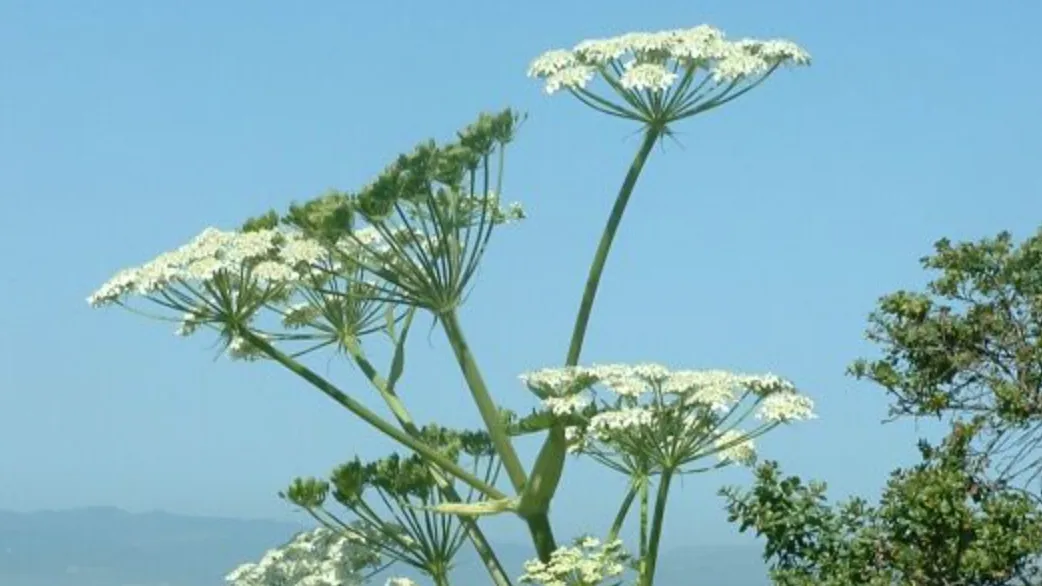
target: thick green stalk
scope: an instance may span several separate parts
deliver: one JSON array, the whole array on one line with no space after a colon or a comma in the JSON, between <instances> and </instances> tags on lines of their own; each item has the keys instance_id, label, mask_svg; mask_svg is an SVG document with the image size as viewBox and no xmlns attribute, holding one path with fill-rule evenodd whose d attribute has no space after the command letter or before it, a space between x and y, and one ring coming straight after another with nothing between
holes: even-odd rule
<instances>
[{"instance_id":1,"label":"thick green stalk","mask_svg":"<svg viewBox=\"0 0 1042 586\"><path fill-rule=\"evenodd\" d=\"M455 311L451 310L438 316L442 324L479 412L492 440L493 445L502 461L511 483L518 494L522 492L527 479L525 470L511 442L498 409L492 398L464 336Z\"/></svg>"},{"instance_id":2,"label":"thick green stalk","mask_svg":"<svg viewBox=\"0 0 1042 586\"><path fill-rule=\"evenodd\" d=\"M244 330L241 335L253 346L292 372L313 385L329 397L364 421L401 444L416 452L448 473L494 500L507 499L506 495L462 468L453 461L421 441L395 427L360 403L339 390L336 386L282 352L254 333Z\"/></svg>"},{"instance_id":3,"label":"thick green stalk","mask_svg":"<svg viewBox=\"0 0 1042 586\"><path fill-rule=\"evenodd\" d=\"M597 290L611 246L625 210L638 178L651 151L664 129L661 125L653 124L647 127L643 142L627 174L610 214L592 263L573 331L565 366L577 366ZM557 470L547 471L547 477L555 479L542 492L542 498L549 502L555 494L564 464L563 452L566 447L562 442L555 442L562 445L551 446L563 432L563 424L559 422L553 425L540 452L557 450L562 453L547 453L547 460L553 462ZM540 543L537 539L540 558L544 563L549 561L549 555L554 549L539 549ZM539 524L549 530L548 518ZM542 542L547 546L554 545L552 539ZM530 530L536 530L530 518ZM546 518L545 511L540 514Z\"/></svg>"},{"instance_id":4,"label":"thick green stalk","mask_svg":"<svg viewBox=\"0 0 1042 586\"><path fill-rule=\"evenodd\" d=\"M641 580L642 586L653 586L661 535L663 528L666 504L673 474L673 469L667 469L662 472L656 496L655 504L647 553L644 557L644 565Z\"/></svg>"},{"instance_id":5,"label":"thick green stalk","mask_svg":"<svg viewBox=\"0 0 1042 586\"><path fill-rule=\"evenodd\" d=\"M662 134L663 128L657 125L650 125L646 128L643 142L634 159L614 203L590 268L583 295L574 326L565 366L574 366L578 364L590 316L601 277L604 270L611 246L636 183L650 153L655 144Z\"/></svg>"},{"instance_id":6,"label":"thick green stalk","mask_svg":"<svg viewBox=\"0 0 1042 586\"><path fill-rule=\"evenodd\" d=\"M552 554L557 548L548 514L544 512L531 515L525 519L539 559L545 563L549 562Z\"/></svg>"},{"instance_id":7,"label":"thick green stalk","mask_svg":"<svg viewBox=\"0 0 1042 586\"><path fill-rule=\"evenodd\" d=\"M509 437L505 424L491 396L465 339L455 311L449 311L439 316L467 383L496 450L518 495L523 495L528 478ZM556 546L548 516L545 509L526 513L524 517L533 540L534 545L541 560L548 561Z\"/></svg>"},{"instance_id":8,"label":"thick green stalk","mask_svg":"<svg viewBox=\"0 0 1042 586\"><path fill-rule=\"evenodd\" d=\"M624 180L610 214L592 263L573 331L565 366L577 366L596 294L612 243L631 195L641 172L652 149L664 130L663 125L651 124L646 129L643 142ZM559 422L553 425L540 453L548 452L546 460L553 463L555 470L545 470L546 476L553 479L541 492L542 499L549 502L555 494L564 464L563 452L567 447L556 439L563 434L563 424ZM550 554L555 547L551 536L550 540L535 540L542 562L548 562ZM539 527L551 530L545 510L540 513L543 519L528 518L529 526L534 538Z\"/></svg>"},{"instance_id":9,"label":"thick green stalk","mask_svg":"<svg viewBox=\"0 0 1042 586\"><path fill-rule=\"evenodd\" d=\"M384 399L404 430L411 435L418 436L420 432L403 403L394 391L361 352L352 352L353 359ZM466 529L468 538L488 571L496 586L510 586L511 582L490 544L474 518L459 516L459 520ZM462 499L454 487L444 476L436 466L431 466L432 474L438 484L440 492L451 502L462 502Z\"/></svg>"}]
</instances>

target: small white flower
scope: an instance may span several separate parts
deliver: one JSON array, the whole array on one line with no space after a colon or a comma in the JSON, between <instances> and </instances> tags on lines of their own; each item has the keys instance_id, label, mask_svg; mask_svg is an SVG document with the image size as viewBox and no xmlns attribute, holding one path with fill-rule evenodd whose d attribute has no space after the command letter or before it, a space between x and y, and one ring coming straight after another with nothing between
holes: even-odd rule
<instances>
[{"instance_id":1,"label":"small white flower","mask_svg":"<svg viewBox=\"0 0 1042 586\"><path fill-rule=\"evenodd\" d=\"M287 237L286 240L279 250L279 256L287 265L294 266L301 264L314 264L327 255L327 251L325 247L313 240L306 238L299 234L294 233Z\"/></svg>"},{"instance_id":2,"label":"small white flower","mask_svg":"<svg viewBox=\"0 0 1042 586\"><path fill-rule=\"evenodd\" d=\"M574 578L577 573L583 586L598 584L607 579L619 576L624 572L624 566L620 563L624 558L621 542L617 540L603 545L596 539L585 538L576 546L559 548L552 553L549 562L544 563L538 560L531 560L524 563L524 574L518 579L521 583L542 586L562 586L575 584Z\"/></svg>"},{"instance_id":3,"label":"small white flower","mask_svg":"<svg viewBox=\"0 0 1042 586\"><path fill-rule=\"evenodd\" d=\"M543 400L543 405L555 415L560 416L579 413L590 404L590 399L581 395L577 394L563 397L549 397Z\"/></svg>"},{"instance_id":4,"label":"small white flower","mask_svg":"<svg viewBox=\"0 0 1042 586\"><path fill-rule=\"evenodd\" d=\"M715 447L721 450L716 454L720 460L726 462L733 462L746 465L749 465L755 462L756 456L753 441L745 438L745 434L736 430L729 430L721 435L714 442Z\"/></svg>"},{"instance_id":5,"label":"small white flower","mask_svg":"<svg viewBox=\"0 0 1042 586\"><path fill-rule=\"evenodd\" d=\"M183 277L187 281L206 282L211 281L219 272L227 267L226 263L213 257L203 257L191 262L185 267Z\"/></svg>"},{"instance_id":6,"label":"small white flower","mask_svg":"<svg viewBox=\"0 0 1042 586\"><path fill-rule=\"evenodd\" d=\"M783 393L787 392L792 393L796 393L796 388L793 383L778 376L771 374L761 376L751 377L746 381L745 386L761 397L774 393Z\"/></svg>"},{"instance_id":7,"label":"small white flower","mask_svg":"<svg viewBox=\"0 0 1042 586\"><path fill-rule=\"evenodd\" d=\"M665 381L670 375L669 369L662 365L653 363L642 363L631 367L632 375L641 379L651 385L658 385Z\"/></svg>"},{"instance_id":8,"label":"small white flower","mask_svg":"<svg viewBox=\"0 0 1042 586\"><path fill-rule=\"evenodd\" d=\"M721 57L727 44L721 31L707 25L701 25L678 33L675 42L671 48L671 53L674 58L696 66Z\"/></svg>"},{"instance_id":9,"label":"small white flower","mask_svg":"<svg viewBox=\"0 0 1042 586\"><path fill-rule=\"evenodd\" d=\"M682 31L667 30L658 32L630 33L621 36L619 41L625 45L630 52L645 57L665 57L670 49L675 45Z\"/></svg>"},{"instance_id":10,"label":"small white flower","mask_svg":"<svg viewBox=\"0 0 1042 586\"><path fill-rule=\"evenodd\" d=\"M726 371L718 370L708 371L680 371L673 374L663 385L664 392L681 396L686 405L701 405L719 413L730 409L738 398L736 390L742 383L744 377Z\"/></svg>"},{"instance_id":11,"label":"small white flower","mask_svg":"<svg viewBox=\"0 0 1042 586\"><path fill-rule=\"evenodd\" d=\"M810 54L794 43L789 41L781 40L759 41L758 51L760 55L769 60L776 62L792 61L794 63L800 65L806 65L810 63Z\"/></svg>"},{"instance_id":12,"label":"small white flower","mask_svg":"<svg viewBox=\"0 0 1042 586\"><path fill-rule=\"evenodd\" d=\"M586 549L590 549L600 547L601 541L591 536L585 536L580 542L580 547Z\"/></svg>"},{"instance_id":13,"label":"small white flower","mask_svg":"<svg viewBox=\"0 0 1042 586\"><path fill-rule=\"evenodd\" d=\"M183 315L180 325L176 331L176 335L184 337L192 335L202 323L201 315L193 312L188 312Z\"/></svg>"},{"instance_id":14,"label":"small white flower","mask_svg":"<svg viewBox=\"0 0 1042 586\"><path fill-rule=\"evenodd\" d=\"M769 395L762 400L756 418L774 422L782 422L811 419L817 417L813 412L813 401L807 397L794 392L782 392Z\"/></svg>"},{"instance_id":15,"label":"small white flower","mask_svg":"<svg viewBox=\"0 0 1042 586\"><path fill-rule=\"evenodd\" d=\"M639 91L646 90L654 92L663 92L669 89L679 76L675 73L670 71L663 65L658 63L638 63L634 61L626 64L624 71L619 80L620 84L626 89Z\"/></svg>"},{"instance_id":16,"label":"small white flower","mask_svg":"<svg viewBox=\"0 0 1042 586\"><path fill-rule=\"evenodd\" d=\"M602 437L610 436L612 432L644 426L651 426L655 419L654 413L651 409L644 407L631 407L610 411L605 411L593 416L590 420L589 427L591 432Z\"/></svg>"},{"instance_id":17,"label":"small white flower","mask_svg":"<svg viewBox=\"0 0 1042 586\"><path fill-rule=\"evenodd\" d=\"M535 59L531 64L528 73L529 77L547 77L561 70L575 65L577 62L575 55L570 51L566 50L552 50L546 52Z\"/></svg>"},{"instance_id":18,"label":"small white flower","mask_svg":"<svg viewBox=\"0 0 1042 586\"><path fill-rule=\"evenodd\" d=\"M567 450L569 453L576 454L582 453L588 444L587 437L579 426L569 426L565 428L565 438L568 445Z\"/></svg>"},{"instance_id":19,"label":"small white flower","mask_svg":"<svg viewBox=\"0 0 1042 586\"><path fill-rule=\"evenodd\" d=\"M575 394L587 388L597 380L596 370L579 367L566 367L564 368L548 368L522 374L519 378L530 389L538 394L557 397Z\"/></svg>"},{"instance_id":20,"label":"small white flower","mask_svg":"<svg viewBox=\"0 0 1042 586\"><path fill-rule=\"evenodd\" d=\"M240 361L253 361L259 359L262 355L260 351L254 347L244 338L240 336L233 336L227 347L226 354L230 359ZM267 336L259 335L262 338Z\"/></svg>"},{"instance_id":21,"label":"small white flower","mask_svg":"<svg viewBox=\"0 0 1042 586\"><path fill-rule=\"evenodd\" d=\"M253 275L258 279L264 282L279 283L287 283L295 281L299 278L299 274L291 267L281 262L269 261L262 261L253 268Z\"/></svg>"},{"instance_id":22,"label":"small white flower","mask_svg":"<svg viewBox=\"0 0 1042 586\"><path fill-rule=\"evenodd\" d=\"M283 311L282 320L283 325L288 328L298 328L303 327L311 323L315 318L318 312L314 306L306 302L291 304Z\"/></svg>"},{"instance_id":23,"label":"small white flower","mask_svg":"<svg viewBox=\"0 0 1042 586\"><path fill-rule=\"evenodd\" d=\"M645 379L638 376L634 369L627 365L612 364L614 365L596 365L590 370L593 374L605 388L622 397L636 398L648 392L648 384Z\"/></svg>"},{"instance_id":24,"label":"small white flower","mask_svg":"<svg viewBox=\"0 0 1042 586\"><path fill-rule=\"evenodd\" d=\"M519 202L512 202L503 210L504 216L504 224L510 224L515 223L526 218L526 213L521 203Z\"/></svg>"},{"instance_id":25,"label":"small white flower","mask_svg":"<svg viewBox=\"0 0 1042 586\"><path fill-rule=\"evenodd\" d=\"M772 63L753 53L745 45L737 44L728 46L716 63L711 72L714 81L718 83L732 82L764 73L769 69Z\"/></svg>"},{"instance_id":26,"label":"small white flower","mask_svg":"<svg viewBox=\"0 0 1042 586\"><path fill-rule=\"evenodd\" d=\"M575 65L559 70L547 76L545 90L548 95L553 94L562 89L582 89L592 80L596 72L594 68L584 65Z\"/></svg>"},{"instance_id":27,"label":"small white flower","mask_svg":"<svg viewBox=\"0 0 1042 586\"><path fill-rule=\"evenodd\" d=\"M240 266L246 261L262 259L266 257L276 249L275 241L279 233L275 230L261 230L253 232L237 232L232 234L230 245L224 247L217 253L224 262L231 266ZM205 248L208 254L210 252L209 248Z\"/></svg>"},{"instance_id":28,"label":"small white flower","mask_svg":"<svg viewBox=\"0 0 1042 586\"><path fill-rule=\"evenodd\" d=\"M576 56L584 63L596 66L602 66L607 65L625 55L630 49L627 37L614 37L616 38L587 40L576 45L573 51Z\"/></svg>"}]
</instances>

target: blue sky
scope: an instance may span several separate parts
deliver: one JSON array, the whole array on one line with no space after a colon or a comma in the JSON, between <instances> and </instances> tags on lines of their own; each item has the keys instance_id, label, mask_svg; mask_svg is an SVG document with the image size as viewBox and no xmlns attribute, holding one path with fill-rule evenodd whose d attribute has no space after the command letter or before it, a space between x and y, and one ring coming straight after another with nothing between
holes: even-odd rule
<instances>
[{"instance_id":1,"label":"blue sky","mask_svg":"<svg viewBox=\"0 0 1042 586\"><path fill-rule=\"evenodd\" d=\"M296 475L322 474L351 455L380 456L390 445L278 367L217 361L206 339L177 339L168 327L117 310L91 311L83 299L114 272L179 245L208 225L232 227L248 216L316 195L328 187L358 188L395 156L425 138L447 138L482 111L514 106L530 115L508 157L506 196L525 201L531 220L498 234L462 320L500 401L519 410L532 405L516 374L561 363L587 265L611 201L639 141L634 127L588 110L565 96L546 97L524 71L537 53L594 36L711 23L734 36L789 37L815 55L812 68L783 72L736 103L678 126L680 145L668 143L654 154L640 182L603 283L585 352L587 362L659 361L677 367L770 371L792 378L817 400L821 419L765 437L760 452L796 474L827 480L837 495L877 493L891 468L914 461L914 425L879 425L887 406L881 390L842 375L850 360L873 352L861 335L877 296L925 282L917 261L938 237L979 238L1007 228L1022 237L1038 226L1042 124L1035 24L1042 19L1042 4L1010 1L1000 12L972 2L656 1L637 11L631 2L139 2L39 2L0 0L0 247L6 265L0 318L0 508L27 510L95 505L231 516L297 518L274 494ZM440 332L414 338L403 393L419 417L460 426L478 423ZM671 505L670 543L734 543L715 491L722 484L748 482L748 471L685 478ZM560 535L603 528L621 494L619 479L583 464L570 466L554 512ZM371 401L358 374L335 362L321 362L323 371ZM492 522L500 539L524 540L518 524L509 519Z\"/></svg>"}]
</instances>

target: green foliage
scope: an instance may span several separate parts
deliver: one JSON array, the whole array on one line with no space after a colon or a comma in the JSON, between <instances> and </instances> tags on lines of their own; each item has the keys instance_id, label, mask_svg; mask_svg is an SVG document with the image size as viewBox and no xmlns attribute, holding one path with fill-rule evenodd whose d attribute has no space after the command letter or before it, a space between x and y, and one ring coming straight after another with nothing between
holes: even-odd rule
<instances>
[{"instance_id":1,"label":"green foliage","mask_svg":"<svg viewBox=\"0 0 1042 586\"><path fill-rule=\"evenodd\" d=\"M466 526L457 518L432 512L429 508L447 502L429 463L419 455L404 456L393 454L371 462L363 462L357 457L335 468L328 481L315 478L298 478L279 496L305 510L323 526L337 533L350 536L380 555L409 565L427 574L438 584L443 584L466 537ZM419 431L418 438L457 463L464 455L476 470L483 469L485 481L494 482L499 466L491 441L485 432L457 431L430 424ZM333 512L327 504L329 496L352 515L350 519Z\"/></svg>"},{"instance_id":2,"label":"green foliage","mask_svg":"<svg viewBox=\"0 0 1042 586\"><path fill-rule=\"evenodd\" d=\"M894 397L893 414L954 418L985 416L980 453L990 458L1002 478L1035 478L1042 470L1042 464L1035 453L1042 438L1039 430L1042 425L1042 230L1016 246L1008 232L974 242L953 244L946 238L935 243L935 254L922 259L923 268L939 273L923 292L900 291L883 297L871 317L867 338L881 346L884 355L879 360L859 360L850 367L851 374L874 381L884 387Z\"/></svg>"},{"instance_id":3,"label":"green foliage","mask_svg":"<svg viewBox=\"0 0 1042 586\"><path fill-rule=\"evenodd\" d=\"M730 520L738 522L741 531L753 530L767 541L764 556L770 562L772 579L781 586L845 586L850 584L893 585L997 586L1031 578L1035 558L1042 549L1042 512L1028 495L987 481L972 473L969 445L977 432L976 427L957 424L941 446L920 445L923 460L918 466L893 472L878 506L872 507L859 498L834 506L827 504L824 483L805 483L795 476L783 477L776 461L759 466L754 487L745 493L732 488L724 489Z\"/></svg>"},{"instance_id":4,"label":"green foliage","mask_svg":"<svg viewBox=\"0 0 1042 586\"><path fill-rule=\"evenodd\" d=\"M282 219L282 222L301 230L310 237L327 244L336 244L353 225L354 212L349 194L330 189L324 194L303 204L292 203L288 211Z\"/></svg>"},{"instance_id":5,"label":"green foliage","mask_svg":"<svg viewBox=\"0 0 1042 586\"><path fill-rule=\"evenodd\" d=\"M1042 470L1039 459L1032 453L1042 440L1042 286L1042 231L1016 247L1008 233L971 243L952 244L947 238L936 243L935 254L922 259L923 268L940 273L921 292L899 291L883 297L870 319L868 338L882 347L882 359L855 361L848 372L880 384L893 397L893 416L934 416L951 420L951 432L939 447L921 443L922 464L893 473L877 506L871 507L861 498L834 505L827 504L824 484L783 477L776 462L765 463L757 471L754 488L744 493L732 488L723 491L731 520L767 539L764 552L776 583L786 586L858 584L887 585L895 584L973 586L1038 583L1037 563L1042 552L1042 515L1036 495L1011 486L1010 481L1022 475L1032 479Z\"/></svg>"}]
</instances>

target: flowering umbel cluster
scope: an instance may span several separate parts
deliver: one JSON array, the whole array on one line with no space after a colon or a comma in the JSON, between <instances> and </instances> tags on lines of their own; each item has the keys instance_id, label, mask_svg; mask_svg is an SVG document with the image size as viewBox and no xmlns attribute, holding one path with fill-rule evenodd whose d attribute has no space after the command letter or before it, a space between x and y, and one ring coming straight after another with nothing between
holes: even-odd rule
<instances>
[{"instance_id":1,"label":"flowering umbel cluster","mask_svg":"<svg viewBox=\"0 0 1042 586\"><path fill-rule=\"evenodd\" d=\"M242 333L248 329L265 341L290 341L310 344L301 353L331 344L343 348L362 335L376 331L401 318L403 307L421 307L437 312L453 308L461 301L484 253L494 227L524 218L520 204L500 205L499 195L502 151L513 136L519 116L510 110L497 115L486 115L459 133L459 140L441 146L428 141L399 158L358 194L332 191L306 203L293 205L283 217L273 212L250 220L239 230L206 229L189 242L142 265L120 271L87 299L91 306L126 305L136 296L164 309L161 319L178 322L177 334L189 336L205 326L219 331L232 358L256 358L261 354ZM282 331L266 331L253 327L262 311L272 314L282 326Z\"/></svg>"},{"instance_id":2,"label":"flowering umbel cluster","mask_svg":"<svg viewBox=\"0 0 1042 586\"><path fill-rule=\"evenodd\" d=\"M230 310L240 309L236 304L246 286L269 291L303 280L311 266L325 255L324 249L317 243L304 237L300 233L273 229L244 232L231 232L208 228L186 244L170 252L164 253L141 266L120 271L87 299L91 306L97 307L119 303L132 295L149 297L161 305L165 303L181 308L185 301L205 299L205 305L226 303ZM199 321L205 317L206 308L199 308ZM226 292L228 299L221 298ZM214 311L225 308L213 307Z\"/></svg>"},{"instance_id":3,"label":"flowering umbel cluster","mask_svg":"<svg viewBox=\"0 0 1042 586\"><path fill-rule=\"evenodd\" d=\"M653 473L664 469L690 471L683 467L714 454L723 463L752 463L755 459L753 440L778 424L814 417L812 400L797 392L791 383L773 375L743 375L722 371L672 371L658 364L614 365L545 369L525 374L521 378L528 388L540 398L544 409L552 415L566 420L570 451L591 456L607 466L625 473ZM739 428L752 415L757 423L749 429Z\"/></svg>"},{"instance_id":4,"label":"flowering umbel cluster","mask_svg":"<svg viewBox=\"0 0 1042 586\"><path fill-rule=\"evenodd\" d=\"M522 219L525 215L519 203L501 206L504 149L512 141L521 117L510 109L495 115L482 115L476 122L458 133L458 140L440 146L433 141L422 142L410 153L401 155L374 180L355 194L335 192L307 203L291 207L286 220L319 240L346 243L336 247L338 259L374 275L377 294L383 300L432 310L436 314L454 309L461 301L485 251L494 227Z\"/></svg>"},{"instance_id":5,"label":"flowering umbel cluster","mask_svg":"<svg viewBox=\"0 0 1042 586\"><path fill-rule=\"evenodd\" d=\"M312 478L297 478L281 496L303 509L324 526L337 533L365 542L372 551L388 559L406 564L428 575L438 584L443 583L453 566L453 560L465 541L465 528L456 517L434 513L431 509L446 502L429 463L417 455L405 457L394 454L365 464L356 458L336 468L328 481ZM488 482L494 483L500 466L487 434L480 432L456 431L432 425L419 430L419 438L438 449L454 462L463 459ZM327 505L328 495L349 512L349 517L332 511ZM465 500L473 498L472 492Z\"/></svg>"},{"instance_id":6,"label":"flowering umbel cluster","mask_svg":"<svg viewBox=\"0 0 1042 586\"><path fill-rule=\"evenodd\" d=\"M585 40L569 50L558 49L546 52L530 63L529 76L543 80L548 95L565 89L589 107L613 116L664 125L726 103L751 89L782 65L809 65L810 57L806 51L790 41L745 39L728 41L722 31L706 25L689 29L630 33L610 38ZM614 101L588 89L598 76L622 102Z\"/></svg>"},{"instance_id":7,"label":"flowering umbel cluster","mask_svg":"<svg viewBox=\"0 0 1042 586\"><path fill-rule=\"evenodd\" d=\"M622 542L617 539L605 544L593 537L585 537L577 540L573 546L559 548L553 552L549 561L530 560L524 564L524 573L519 579L520 583L541 586L597 586L611 578L616 578L623 574L628 556L622 547Z\"/></svg>"},{"instance_id":8,"label":"flowering umbel cluster","mask_svg":"<svg viewBox=\"0 0 1042 586\"><path fill-rule=\"evenodd\" d=\"M353 536L338 534L321 527L310 531L301 532L285 545L268 551L258 562L243 564L225 576L226 583L230 586L341 586L361 585L369 570L376 570L381 564L381 560L362 540Z\"/></svg>"}]
</instances>

